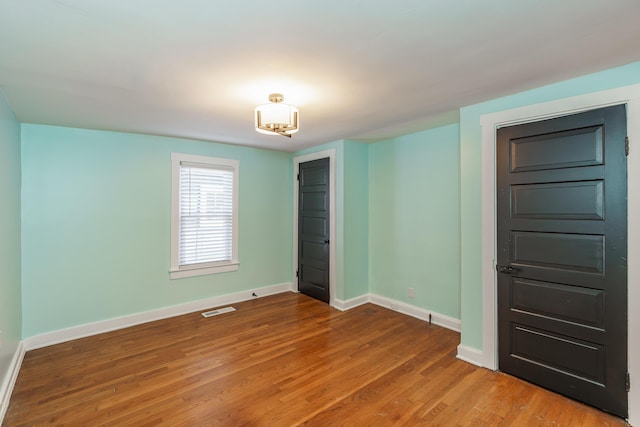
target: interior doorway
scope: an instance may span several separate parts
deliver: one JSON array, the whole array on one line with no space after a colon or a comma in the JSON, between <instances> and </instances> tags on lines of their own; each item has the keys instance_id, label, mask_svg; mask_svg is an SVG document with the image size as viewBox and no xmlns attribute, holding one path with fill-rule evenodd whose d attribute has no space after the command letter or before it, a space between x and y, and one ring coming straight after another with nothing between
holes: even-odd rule
<instances>
[{"instance_id":1,"label":"interior doorway","mask_svg":"<svg viewBox=\"0 0 640 427\"><path fill-rule=\"evenodd\" d=\"M628 86L561 99L482 115L480 120L482 129L482 255L481 259L482 303L482 347L480 352L462 345L463 357L477 364L494 370L498 368L496 282L496 204L495 196L496 186L495 175L496 159L495 146L496 130L505 126L547 119L613 105L627 105L627 131L630 141L630 153L628 159L628 218L640 217L640 145L633 141L640 141L640 84ZM640 375L640 312L640 286L633 285L640 282L640 242L640 223L629 220L628 227L628 325L628 359L631 382ZM629 420L632 424L640 422L640 388L632 386L628 394L629 410Z\"/></svg>"},{"instance_id":2,"label":"interior doorway","mask_svg":"<svg viewBox=\"0 0 640 427\"><path fill-rule=\"evenodd\" d=\"M624 104L556 118L500 128L497 132L497 258L499 369L621 417L627 417L627 202L626 113Z\"/></svg>"},{"instance_id":3,"label":"interior doorway","mask_svg":"<svg viewBox=\"0 0 640 427\"><path fill-rule=\"evenodd\" d=\"M299 170L300 164L320 159L329 158L329 240L332 248L329 252L329 304L335 307L336 293L336 253L338 249L338 242L336 238L336 159L336 148L329 149L294 157L293 162L293 170L294 172L293 181L293 268L292 275L295 289L299 290L298 270L299 260L299 222L298 218L299 204L299 188L297 178L297 174Z\"/></svg>"},{"instance_id":4,"label":"interior doorway","mask_svg":"<svg viewBox=\"0 0 640 427\"><path fill-rule=\"evenodd\" d=\"M298 182L298 267L296 273L298 281L298 291L328 304L330 299L329 280L330 271L329 262L329 256L332 251L329 233L330 223L329 157L300 163L296 178Z\"/></svg>"}]
</instances>

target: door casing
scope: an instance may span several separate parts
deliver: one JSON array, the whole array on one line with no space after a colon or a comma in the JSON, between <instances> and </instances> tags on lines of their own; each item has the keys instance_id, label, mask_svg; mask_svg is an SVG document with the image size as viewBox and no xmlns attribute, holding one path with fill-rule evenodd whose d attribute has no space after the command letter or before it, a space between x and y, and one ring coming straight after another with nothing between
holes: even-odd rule
<instances>
[{"instance_id":1,"label":"door casing","mask_svg":"<svg viewBox=\"0 0 640 427\"><path fill-rule=\"evenodd\" d=\"M640 217L640 144L636 145L633 141L640 142L640 84L628 86L494 113L481 116L482 136L482 258L483 338L482 353L476 362L489 369L496 370L498 366L496 275L495 265L497 245L496 240L496 130L501 127L554 118L608 106L624 104L627 106L627 131L631 148L628 158L628 282L628 356L629 364L628 368L632 381L632 386L628 396L629 408L629 420L631 424L640 422L640 386L633 387L634 378L640 379L640 320L640 287L634 285L640 282L640 223L631 219Z\"/></svg>"},{"instance_id":2,"label":"door casing","mask_svg":"<svg viewBox=\"0 0 640 427\"><path fill-rule=\"evenodd\" d=\"M336 170L335 166L336 162L336 148L310 153L305 155L294 157L293 162L293 268L292 275L295 289L298 290L298 281L296 276L296 272L298 267L298 211L299 189L296 177L298 173L300 163L316 160L324 158L329 158L329 196L330 210L329 208L330 221L329 228L331 249L329 253L329 306L335 306L336 284L336 229L335 225L336 209Z\"/></svg>"}]
</instances>

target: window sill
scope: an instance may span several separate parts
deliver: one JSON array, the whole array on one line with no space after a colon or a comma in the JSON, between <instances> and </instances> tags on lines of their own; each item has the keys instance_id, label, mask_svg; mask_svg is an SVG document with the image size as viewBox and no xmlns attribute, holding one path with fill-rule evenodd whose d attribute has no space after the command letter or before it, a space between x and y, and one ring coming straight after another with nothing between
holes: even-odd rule
<instances>
[{"instance_id":1,"label":"window sill","mask_svg":"<svg viewBox=\"0 0 640 427\"><path fill-rule=\"evenodd\" d=\"M170 279L178 279L206 275L228 272L235 271L239 270L239 262L232 262L214 266L198 267L174 268L169 271L170 275Z\"/></svg>"}]
</instances>

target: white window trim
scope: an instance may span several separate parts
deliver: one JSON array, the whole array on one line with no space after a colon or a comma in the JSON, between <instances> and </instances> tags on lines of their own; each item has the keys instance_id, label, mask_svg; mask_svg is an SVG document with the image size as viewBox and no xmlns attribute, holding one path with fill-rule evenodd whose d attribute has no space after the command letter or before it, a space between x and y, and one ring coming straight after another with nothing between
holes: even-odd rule
<instances>
[{"instance_id":1,"label":"white window trim","mask_svg":"<svg viewBox=\"0 0 640 427\"><path fill-rule=\"evenodd\" d=\"M239 184L239 160L185 154L179 153L171 153L172 169L172 191L171 198L172 202L171 213L171 266L169 271L171 279L177 279L233 271L239 270L238 249L238 238L239 232L238 228ZM179 184L180 166L182 162L201 164L211 167L219 166L233 169L233 210L232 227L233 231L232 240L232 259L228 261L185 266L180 266L178 252L179 242Z\"/></svg>"}]
</instances>

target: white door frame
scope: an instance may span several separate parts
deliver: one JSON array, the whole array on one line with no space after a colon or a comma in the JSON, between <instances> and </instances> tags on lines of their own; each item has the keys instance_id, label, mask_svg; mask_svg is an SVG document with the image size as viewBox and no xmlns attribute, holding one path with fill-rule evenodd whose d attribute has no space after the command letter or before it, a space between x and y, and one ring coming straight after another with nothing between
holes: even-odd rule
<instances>
[{"instance_id":1,"label":"white door frame","mask_svg":"<svg viewBox=\"0 0 640 427\"><path fill-rule=\"evenodd\" d=\"M298 264L298 208L299 192L297 176L300 163L326 158L329 158L329 188L330 196L329 200L330 206L329 214L330 228L329 232L330 236L329 263L329 294L330 298L329 303L331 306L335 306L335 300L336 290L335 286L336 280L336 229L335 225L336 211L336 174L335 170L336 152L336 148L326 150L294 157L293 182L293 261L293 279L295 291L299 291L298 284L298 279L296 275Z\"/></svg>"},{"instance_id":2,"label":"white door frame","mask_svg":"<svg viewBox=\"0 0 640 427\"><path fill-rule=\"evenodd\" d=\"M502 127L552 118L608 106L626 104L627 108L627 134L630 140L631 149L628 158L628 354L629 372L633 380L640 381L640 220L640 139L640 84L629 86L483 115L480 120L482 128L482 284L483 306L483 333L482 366L494 370L498 369L497 328L497 275L495 270L497 249L496 234L496 130ZM640 423L640 386L636 385L629 391L629 420L631 424Z\"/></svg>"}]
</instances>

